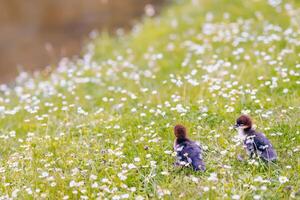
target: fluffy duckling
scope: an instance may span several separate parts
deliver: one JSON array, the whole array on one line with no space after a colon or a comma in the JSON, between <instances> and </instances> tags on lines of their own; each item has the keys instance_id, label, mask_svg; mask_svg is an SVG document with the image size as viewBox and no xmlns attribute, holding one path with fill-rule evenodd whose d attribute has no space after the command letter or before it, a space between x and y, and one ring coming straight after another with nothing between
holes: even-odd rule
<instances>
[{"instance_id":1,"label":"fluffy duckling","mask_svg":"<svg viewBox=\"0 0 300 200\"><path fill-rule=\"evenodd\" d=\"M202 170L200 171L205 171L205 164L202 157L202 150L200 146L193 141L187 138L187 132L185 127L181 125L176 125L174 129L174 133L176 137L175 141L174 142L174 150L177 154L177 159L176 164L178 165L182 165L186 166L191 165L194 170L197 171Z\"/></svg>"},{"instance_id":2,"label":"fluffy duckling","mask_svg":"<svg viewBox=\"0 0 300 200\"><path fill-rule=\"evenodd\" d=\"M275 150L270 142L263 133L256 132L252 127L252 121L250 117L246 115L241 115L236 121L236 125L234 126L238 131L239 135L242 139L244 144L244 147L246 150L251 159L255 155L262 159L263 160L268 162L277 160L277 155Z\"/></svg>"}]
</instances>

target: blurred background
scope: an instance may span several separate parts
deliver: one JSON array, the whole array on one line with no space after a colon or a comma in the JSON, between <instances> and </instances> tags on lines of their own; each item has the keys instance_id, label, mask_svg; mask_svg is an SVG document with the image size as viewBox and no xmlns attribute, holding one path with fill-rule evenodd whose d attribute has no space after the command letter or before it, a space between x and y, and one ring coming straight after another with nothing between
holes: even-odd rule
<instances>
[{"instance_id":1,"label":"blurred background","mask_svg":"<svg viewBox=\"0 0 300 200\"><path fill-rule=\"evenodd\" d=\"M113 34L119 29L129 30L142 16L146 14L151 16L159 13L165 1L163 0L0 0L0 83L6 83L13 80L20 70L33 71L42 69L49 65L54 65L63 57L71 57L79 54L82 47L90 32L94 30L105 30Z\"/></svg>"}]
</instances>

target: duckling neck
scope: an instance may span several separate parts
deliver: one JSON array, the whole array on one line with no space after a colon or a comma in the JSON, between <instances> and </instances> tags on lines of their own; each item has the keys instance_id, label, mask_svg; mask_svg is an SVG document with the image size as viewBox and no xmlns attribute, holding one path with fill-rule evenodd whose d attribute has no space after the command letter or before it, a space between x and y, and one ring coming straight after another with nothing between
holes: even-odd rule
<instances>
[{"instance_id":1,"label":"duckling neck","mask_svg":"<svg viewBox=\"0 0 300 200\"><path fill-rule=\"evenodd\" d=\"M249 136L253 135L255 131L250 127L251 128L244 129L240 129L238 130L238 134L241 139L246 139L247 136Z\"/></svg>"},{"instance_id":2,"label":"duckling neck","mask_svg":"<svg viewBox=\"0 0 300 200\"><path fill-rule=\"evenodd\" d=\"M184 142L189 141L189 139L187 138L177 138L175 141L176 146L178 144L180 144Z\"/></svg>"},{"instance_id":3,"label":"duckling neck","mask_svg":"<svg viewBox=\"0 0 300 200\"><path fill-rule=\"evenodd\" d=\"M247 136L247 135L244 129L238 129L238 136L241 140L245 140Z\"/></svg>"}]
</instances>

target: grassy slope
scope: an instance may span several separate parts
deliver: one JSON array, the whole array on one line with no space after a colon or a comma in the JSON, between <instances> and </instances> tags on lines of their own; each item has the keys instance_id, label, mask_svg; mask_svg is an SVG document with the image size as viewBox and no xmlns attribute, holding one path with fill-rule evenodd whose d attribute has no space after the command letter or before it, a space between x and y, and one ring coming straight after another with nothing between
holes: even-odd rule
<instances>
[{"instance_id":1,"label":"grassy slope","mask_svg":"<svg viewBox=\"0 0 300 200\"><path fill-rule=\"evenodd\" d=\"M158 18L146 20L129 35L113 38L103 35L90 43L85 59L72 62L62 62L57 70L48 77L39 76L34 79L22 74L13 88L1 87L0 106L0 173L1 177L0 194L28 199L97 198L118 198L128 194L130 199L138 197L150 198L183 199L207 198L216 199L229 199L233 198L251 199L255 196L270 199L291 198L300 188L300 154L299 109L300 95L299 84L300 44L299 3L289 0L290 10L286 10L287 2L282 3L276 8L268 5L267 1L197 0L193 1L177 1ZM230 128L238 115L244 111L254 117L257 129L263 131L270 139L276 148L280 159L278 163L268 167L256 162L239 162L235 157L243 152L241 145L234 140L235 132ZM180 170L173 167L174 159L170 153L173 141L172 128L177 122L188 126L191 138L200 142L205 147L206 173L195 173L188 169ZM282 175L290 180L284 184L278 181Z\"/></svg>"}]
</instances>

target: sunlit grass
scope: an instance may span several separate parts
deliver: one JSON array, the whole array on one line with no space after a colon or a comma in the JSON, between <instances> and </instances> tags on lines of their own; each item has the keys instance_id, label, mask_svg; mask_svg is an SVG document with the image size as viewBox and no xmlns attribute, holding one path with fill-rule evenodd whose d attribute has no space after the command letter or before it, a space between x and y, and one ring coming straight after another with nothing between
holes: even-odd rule
<instances>
[{"instance_id":1,"label":"sunlit grass","mask_svg":"<svg viewBox=\"0 0 300 200\"><path fill-rule=\"evenodd\" d=\"M299 105L300 99L300 61L300 10L298 1L264 1L195 0L191 1L175 1L169 5L160 17L146 18L127 35L112 37L102 33L87 46L83 60L62 61L56 70L48 77L39 76L32 78L25 73L20 75L14 86L1 86L0 107L0 173L1 177L0 188L1 198L29 199L169 199L279 199L300 198L300 154ZM264 132L276 149L279 157L278 162L267 166L258 160L239 161L236 155L245 154L241 144L235 138L236 132L231 128L240 113L247 113L253 117L258 130ZM174 167L172 127L178 123L184 124L189 131L190 138L202 143L207 170L203 173Z\"/></svg>"}]
</instances>

